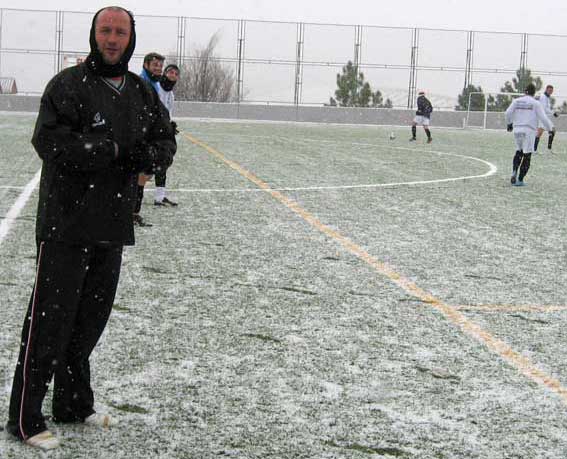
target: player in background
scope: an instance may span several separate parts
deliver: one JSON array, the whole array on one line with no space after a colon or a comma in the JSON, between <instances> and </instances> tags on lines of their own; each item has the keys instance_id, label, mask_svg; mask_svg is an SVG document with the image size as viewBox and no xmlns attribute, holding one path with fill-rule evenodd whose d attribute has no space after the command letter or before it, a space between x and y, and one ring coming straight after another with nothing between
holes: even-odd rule
<instances>
[{"instance_id":1,"label":"player in background","mask_svg":"<svg viewBox=\"0 0 567 459\"><path fill-rule=\"evenodd\" d=\"M432 141L431 133L429 129L431 114L433 110L432 104L426 97L424 91L419 91L417 101L417 108L416 115L412 124L412 137L409 141L416 141L417 125L422 125L427 136L427 143L431 143Z\"/></svg>"},{"instance_id":2,"label":"player in background","mask_svg":"<svg viewBox=\"0 0 567 459\"><path fill-rule=\"evenodd\" d=\"M551 85L547 85L544 93L540 96L539 101L543 108L546 115L550 118L551 116L555 117L559 116L558 112L552 110L551 96L554 91L554 87ZM539 142L544 130L544 125L539 122L534 146L534 152L537 152ZM552 145L554 140L555 134L555 127L549 130L548 141L548 151L552 154Z\"/></svg>"},{"instance_id":3,"label":"player in background","mask_svg":"<svg viewBox=\"0 0 567 459\"><path fill-rule=\"evenodd\" d=\"M140 77L145 81L149 83L159 96L159 81L162 75L163 63L166 58L158 53L152 52L145 55L143 62L143 68ZM144 193L144 188L147 182L151 179L152 175L143 171L138 177L138 184L135 204L133 212L134 225L141 227L149 227L154 225L145 221L140 214Z\"/></svg>"},{"instance_id":4,"label":"player in background","mask_svg":"<svg viewBox=\"0 0 567 459\"><path fill-rule=\"evenodd\" d=\"M546 130L551 131L553 127L542 106L534 97L536 89L534 84L529 83L525 90L525 96L515 99L506 111L507 132L513 131L516 145L516 152L513 161L513 170L511 178L511 184L517 186L524 186L524 179L530 167L531 156L534 149L536 132L539 122L543 125Z\"/></svg>"},{"instance_id":5,"label":"player in background","mask_svg":"<svg viewBox=\"0 0 567 459\"><path fill-rule=\"evenodd\" d=\"M166 66L166 67L159 81L159 89L158 94L161 101L168 111L171 119L173 112L175 96L173 90L179 78L180 72L179 67L173 63ZM166 175L167 171L163 170L155 174L155 186L154 205L159 206L170 206L174 207L178 206L178 203L171 200L167 197L166 182L167 177ZM172 125L176 134L178 132L176 123L172 121Z\"/></svg>"}]
</instances>

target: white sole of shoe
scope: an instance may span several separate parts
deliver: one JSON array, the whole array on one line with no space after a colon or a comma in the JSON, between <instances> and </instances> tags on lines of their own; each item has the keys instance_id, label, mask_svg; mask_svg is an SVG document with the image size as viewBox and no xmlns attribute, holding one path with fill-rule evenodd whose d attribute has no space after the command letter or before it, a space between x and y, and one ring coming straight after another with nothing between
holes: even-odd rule
<instances>
[{"instance_id":1,"label":"white sole of shoe","mask_svg":"<svg viewBox=\"0 0 567 459\"><path fill-rule=\"evenodd\" d=\"M117 425L117 421L108 415L104 414L94 413L85 419L84 424L95 426L107 429L116 425Z\"/></svg>"},{"instance_id":2,"label":"white sole of shoe","mask_svg":"<svg viewBox=\"0 0 567 459\"><path fill-rule=\"evenodd\" d=\"M60 442L58 438L53 435L50 431L46 430L46 431L40 433L25 440L24 443L30 446L46 451L54 449L60 447Z\"/></svg>"}]
</instances>

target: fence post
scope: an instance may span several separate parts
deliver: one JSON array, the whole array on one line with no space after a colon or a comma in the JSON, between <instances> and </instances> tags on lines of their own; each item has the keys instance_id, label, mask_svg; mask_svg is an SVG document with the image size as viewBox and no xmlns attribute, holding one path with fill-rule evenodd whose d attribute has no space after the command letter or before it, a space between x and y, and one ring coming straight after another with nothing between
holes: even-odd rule
<instances>
[{"instance_id":1,"label":"fence post","mask_svg":"<svg viewBox=\"0 0 567 459\"><path fill-rule=\"evenodd\" d=\"M355 30L354 51L354 65L357 76L358 76L360 64L361 66L362 36L363 30L362 26L355 26Z\"/></svg>"},{"instance_id":2,"label":"fence post","mask_svg":"<svg viewBox=\"0 0 567 459\"><path fill-rule=\"evenodd\" d=\"M304 40L305 27L304 23L297 23L297 33L296 56L295 81L294 99L294 103L297 107L301 103L302 95L303 73Z\"/></svg>"},{"instance_id":3,"label":"fence post","mask_svg":"<svg viewBox=\"0 0 567 459\"><path fill-rule=\"evenodd\" d=\"M237 102L240 103L243 97L243 82L245 50L246 20L239 20L238 23L237 55Z\"/></svg>"},{"instance_id":4,"label":"fence post","mask_svg":"<svg viewBox=\"0 0 567 459\"><path fill-rule=\"evenodd\" d=\"M465 72L464 89L465 89L472 84L473 63L474 43L474 32L469 30L467 37L467 52L466 59Z\"/></svg>"},{"instance_id":5,"label":"fence post","mask_svg":"<svg viewBox=\"0 0 567 459\"><path fill-rule=\"evenodd\" d=\"M2 38L3 20L4 10L0 8L0 76L2 76L2 54L3 56L2 49Z\"/></svg>"},{"instance_id":6,"label":"fence post","mask_svg":"<svg viewBox=\"0 0 567 459\"><path fill-rule=\"evenodd\" d=\"M419 28L414 28L412 32L411 56L410 71L410 77L408 91L408 101L407 106L409 109L413 108L416 93L417 83L417 70L418 62L419 40Z\"/></svg>"},{"instance_id":7,"label":"fence post","mask_svg":"<svg viewBox=\"0 0 567 459\"><path fill-rule=\"evenodd\" d=\"M528 52L528 41L529 35L527 34L522 34L522 46L520 60L520 67L521 75L523 75L526 68L527 68Z\"/></svg>"},{"instance_id":8,"label":"fence post","mask_svg":"<svg viewBox=\"0 0 567 459\"><path fill-rule=\"evenodd\" d=\"M186 17L177 17L178 27L177 46L176 55L177 64L181 67L184 63L185 58L186 40Z\"/></svg>"},{"instance_id":9,"label":"fence post","mask_svg":"<svg viewBox=\"0 0 567 459\"><path fill-rule=\"evenodd\" d=\"M55 63L54 61L55 74L59 73L62 69L62 64L63 60L62 51L63 31L64 23L64 11L56 11L55 42Z\"/></svg>"}]
</instances>

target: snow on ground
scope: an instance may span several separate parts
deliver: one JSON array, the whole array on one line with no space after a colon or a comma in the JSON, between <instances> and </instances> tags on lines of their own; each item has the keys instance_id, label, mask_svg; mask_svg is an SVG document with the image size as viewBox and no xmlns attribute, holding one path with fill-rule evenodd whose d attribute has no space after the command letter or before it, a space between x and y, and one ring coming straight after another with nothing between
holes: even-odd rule
<instances>
[{"instance_id":1,"label":"snow on ground","mask_svg":"<svg viewBox=\"0 0 567 459\"><path fill-rule=\"evenodd\" d=\"M93 379L98 411L108 411L121 422L107 433L78 426L55 427L64 447L43 457L55 458L427 458L567 458L567 401L548 388L529 379L492 349L467 334L421 297L396 286L390 279L231 168L219 158L180 135L179 148L168 182L181 206L175 209L153 208L150 190L142 212L155 226L137 230L137 247L127 249L114 313L93 358ZM567 368L563 354L566 339L567 309L546 310L541 306L567 306L565 176L566 154L534 157L526 189L510 188L508 178L513 148L512 136L500 132L433 131L434 143L426 146L421 130L416 144L407 144L408 129L344 126L203 122L183 120L180 127L276 189L329 228L449 307L459 307L465 318L508 345L548 375L567 386ZM5 419L21 324L33 282L35 194L0 247L0 419ZM0 216L4 216L41 165L29 144L34 117L0 115ZM43 455L1 436L0 458L35 458ZM352 186L423 181L429 183L348 188ZM442 179L481 176L449 182ZM392 129L398 139L387 140Z\"/></svg>"}]
</instances>

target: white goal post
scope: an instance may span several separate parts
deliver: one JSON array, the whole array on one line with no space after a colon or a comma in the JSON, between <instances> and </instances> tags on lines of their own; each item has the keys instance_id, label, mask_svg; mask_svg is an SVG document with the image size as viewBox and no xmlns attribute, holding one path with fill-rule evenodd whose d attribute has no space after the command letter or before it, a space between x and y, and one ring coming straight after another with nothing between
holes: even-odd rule
<instances>
[{"instance_id":1,"label":"white goal post","mask_svg":"<svg viewBox=\"0 0 567 459\"><path fill-rule=\"evenodd\" d=\"M506 99L510 98L514 99L523 96L525 93L489 92L470 92L468 99L467 112L464 124L464 128L473 129L486 129L488 123L489 113L497 114L495 116L502 116L507 106L496 107L489 111L489 98L491 97L498 106L498 101L503 102L502 99ZM554 109L559 111L559 113L565 113L565 103L567 99L563 96L554 93L552 97L554 105ZM535 97L539 99L543 92L543 88Z\"/></svg>"},{"instance_id":2,"label":"white goal post","mask_svg":"<svg viewBox=\"0 0 567 459\"><path fill-rule=\"evenodd\" d=\"M466 120L465 124L465 128L474 129L486 129L487 125L487 120L489 111L488 106L489 98L492 97L496 100L498 100L498 96L515 98L523 96L523 93L490 92L486 93L482 92L471 92L468 99ZM475 103L475 98L477 102L481 102L484 97L484 101L481 105L481 110L471 110L471 107L477 106ZM495 110L496 113L505 111L503 110L499 111Z\"/></svg>"}]
</instances>

